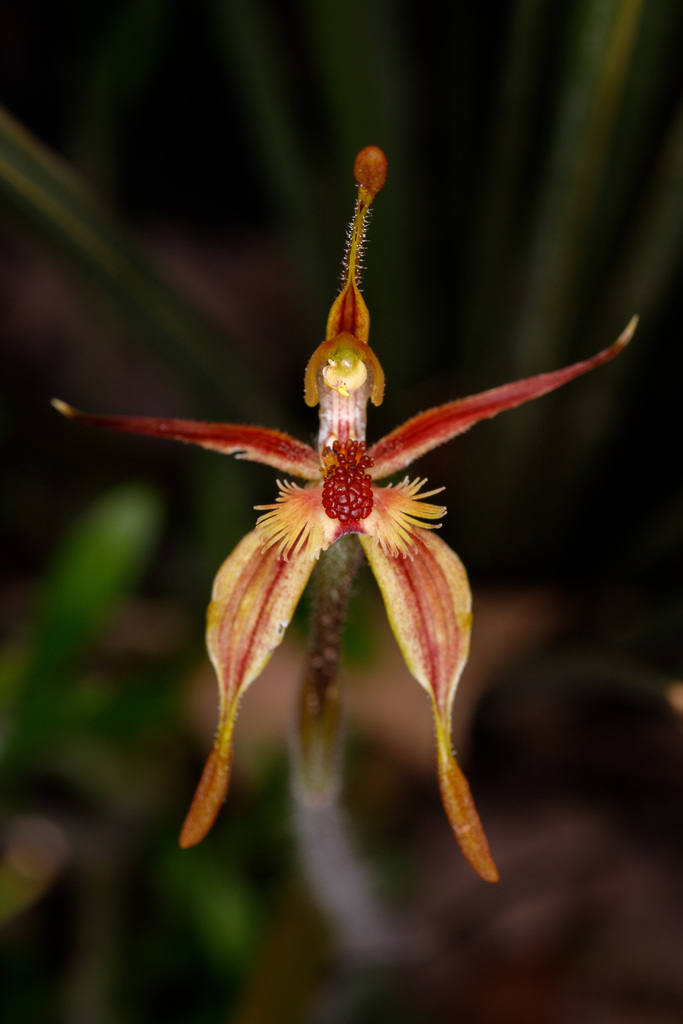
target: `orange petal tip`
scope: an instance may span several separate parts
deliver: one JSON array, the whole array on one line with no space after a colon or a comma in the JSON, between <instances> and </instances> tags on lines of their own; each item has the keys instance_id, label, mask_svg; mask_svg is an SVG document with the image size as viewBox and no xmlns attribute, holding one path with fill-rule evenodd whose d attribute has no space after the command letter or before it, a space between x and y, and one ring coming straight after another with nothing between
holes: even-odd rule
<instances>
[{"instance_id":1,"label":"orange petal tip","mask_svg":"<svg viewBox=\"0 0 683 1024\"><path fill-rule=\"evenodd\" d=\"M491 854L485 834L474 803L468 783L451 752L440 751L439 762L439 783L443 804L456 839L466 860L484 881L494 883L499 880L499 874Z\"/></svg>"},{"instance_id":2,"label":"orange petal tip","mask_svg":"<svg viewBox=\"0 0 683 1024\"><path fill-rule=\"evenodd\" d=\"M368 146L359 152L354 163L354 174L358 185L366 189L373 198L383 187L386 181L387 169L387 160L382 150L375 146Z\"/></svg>"},{"instance_id":3,"label":"orange petal tip","mask_svg":"<svg viewBox=\"0 0 683 1024\"><path fill-rule=\"evenodd\" d=\"M196 845L203 840L212 827L226 797L229 785L231 770L231 749L226 753L219 746L215 746L208 758L190 808L183 825L179 839L180 848L186 849Z\"/></svg>"}]
</instances>

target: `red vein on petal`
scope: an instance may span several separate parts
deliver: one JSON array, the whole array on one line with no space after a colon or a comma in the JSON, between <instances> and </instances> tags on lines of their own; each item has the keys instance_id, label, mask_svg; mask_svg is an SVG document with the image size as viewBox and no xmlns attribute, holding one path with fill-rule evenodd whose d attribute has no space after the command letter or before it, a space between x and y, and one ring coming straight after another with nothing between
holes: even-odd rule
<instances>
[{"instance_id":1,"label":"red vein on petal","mask_svg":"<svg viewBox=\"0 0 683 1024\"><path fill-rule=\"evenodd\" d=\"M254 531L242 540L220 569L214 584L213 598L207 614L207 647L218 678L220 698L220 712L218 733L181 833L181 846L191 846L201 841L211 828L226 796L229 784L234 720L242 694L259 674L282 639L292 614L315 563L303 558L287 562L279 560L274 551L262 552L259 538Z\"/></svg>"},{"instance_id":2,"label":"red vein on petal","mask_svg":"<svg viewBox=\"0 0 683 1024\"><path fill-rule=\"evenodd\" d=\"M498 874L467 782L454 757L450 742L450 723L452 699L468 654L471 607L469 588L464 568L455 554L442 540L432 534L428 537L418 537L413 558L393 557L372 544L369 538L361 537L361 541L383 595L390 623L410 671L428 692L432 702L437 742L437 763L440 792L451 827L466 859L482 878L488 881L497 881Z\"/></svg>"}]
</instances>

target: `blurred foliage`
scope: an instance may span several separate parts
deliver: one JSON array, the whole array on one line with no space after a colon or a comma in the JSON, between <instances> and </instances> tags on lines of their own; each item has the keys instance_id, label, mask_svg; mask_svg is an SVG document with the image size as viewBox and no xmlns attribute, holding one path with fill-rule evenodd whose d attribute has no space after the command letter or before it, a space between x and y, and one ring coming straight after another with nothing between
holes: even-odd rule
<instances>
[{"instance_id":1,"label":"blurred foliage","mask_svg":"<svg viewBox=\"0 0 683 1024\"><path fill-rule=\"evenodd\" d=\"M101 500L88 516L78 520L47 570L33 630L29 640L28 660L11 684L14 706L12 730L6 743L5 756L11 761L19 754L29 755L49 744L50 734L60 735L69 729L70 720L89 717L87 707L93 698L98 702L96 692L79 695L73 686L73 666L91 645L118 604L135 586L150 555L151 542L157 538L160 526L158 504L153 495L141 489L127 488ZM85 708L78 697L85 698Z\"/></svg>"},{"instance_id":2,"label":"blurred foliage","mask_svg":"<svg viewBox=\"0 0 683 1024\"><path fill-rule=\"evenodd\" d=\"M439 11L388 0L275 3L271 0L110 0L97 4L32 0L0 11L0 297L2 493L0 704L0 1012L3 1019L53 1021L301 1021L318 999L329 951L324 928L299 887L290 846L284 750L266 744L255 753L256 776L238 771L230 810L202 848L181 854L174 840L210 737L192 722L205 602L214 570L252 521L251 508L272 493L272 472L188 449L92 433L56 420L47 403L53 393L92 411L182 414L269 423L312 437L316 421L301 401L303 367L324 326L353 202L351 163L358 148L373 142L387 151L390 173L370 230L365 293L373 316L372 341L388 375L387 400L370 414L371 439L421 408L586 356L612 341L635 311L642 317L638 335L616 363L531 406L506 415L425 459L419 471L448 486L445 536L464 558L475 584L549 582L574 604L566 639L591 650L617 681L657 688L683 675L683 483L679 466L683 233L683 8L672 0L582 0L566 5L517 0L490 5L454 4ZM360 989L353 1020L423 1020L370 979ZM354 658L373 656L372 604L365 596L349 635ZM369 820L383 811L366 796L358 802Z\"/></svg>"}]
</instances>

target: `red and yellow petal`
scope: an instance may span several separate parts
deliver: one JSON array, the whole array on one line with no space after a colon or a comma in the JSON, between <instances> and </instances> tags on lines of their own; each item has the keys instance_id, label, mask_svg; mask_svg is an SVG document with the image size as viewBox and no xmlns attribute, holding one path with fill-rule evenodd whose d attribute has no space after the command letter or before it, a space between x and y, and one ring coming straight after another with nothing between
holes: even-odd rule
<instances>
[{"instance_id":1,"label":"red and yellow petal","mask_svg":"<svg viewBox=\"0 0 683 1024\"><path fill-rule=\"evenodd\" d=\"M452 829L466 859L482 878L488 881L497 881L498 874L466 780L455 759L450 742L451 707L458 682L468 656L471 625L471 595L465 569L455 553L437 536L417 533L414 537L413 558L393 557L366 537L361 537L361 542L382 593L390 623L410 671L431 696L436 730L438 771L441 795Z\"/></svg>"},{"instance_id":2,"label":"red and yellow petal","mask_svg":"<svg viewBox=\"0 0 683 1024\"><path fill-rule=\"evenodd\" d=\"M211 828L228 791L232 754L232 734L239 700L252 681L258 676L281 641L314 565L311 559L298 558L288 561L280 559L274 546L263 553L261 538L254 530L244 538L222 566L216 578L207 615L207 647L218 678L220 699L219 725L215 742L181 832L180 845L188 848L201 841Z\"/></svg>"},{"instance_id":3,"label":"red and yellow petal","mask_svg":"<svg viewBox=\"0 0 683 1024\"><path fill-rule=\"evenodd\" d=\"M309 480L318 480L320 476L319 458L313 448L283 432L269 428L247 425L205 422L180 419L87 414L76 409L55 398L51 403L62 414L90 425L99 426L114 430L181 441L195 444L208 449L269 465L281 471Z\"/></svg>"},{"instance_id":4,"label":"red and yellow petal","mask_svg":"<svg viewBox=\"0 0 683 1024\"><path fill-rule=\"evenodd\" d=\"M494 417L501 412L518 406L550 392L616 357L629 342L637 326L638 318L634 316L615 343L592 357L559 370L534 376L431 409L408 420L370 448L367 454L374 459L373 477L380 479L405 469L412 461L467 430L481 420Z\"/></svg>"}]
</instances>

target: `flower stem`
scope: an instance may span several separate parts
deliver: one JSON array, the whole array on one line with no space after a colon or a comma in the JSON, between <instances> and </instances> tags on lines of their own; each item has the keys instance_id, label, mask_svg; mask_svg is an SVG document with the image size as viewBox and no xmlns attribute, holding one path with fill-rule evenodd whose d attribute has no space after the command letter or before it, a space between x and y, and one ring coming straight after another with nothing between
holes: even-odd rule
<instances>
[{"instance_id":1,"label":"flower stem","mask_svg":"<svg viewBox=\"0 0 683 1024\"><path fill-rule=\"evenodd\" d=\"M314 575L309 643L298 711L297 730L292 749L294 765L295 818L303 866L312 892L332 929L336 945L351 959L369 963L385 962L394 955L396 944L395 932L378 903L364 864L351 844L339 804L342 721L338 675L341 644L352 583L364 555L356 536L341 537L321 558Z\"/></svg>"},{"instance_id":2,"label":"flower stem","mask_svg":"<svg viewBox=\"0 0 683 1024\"><path fill-rule=\"evenodd\" d=\"M344 536L321 555L313 580L312 608L308 650L298 710L297 728L292 747L295 811L294 818L302 863L310 890L330 926L334 944L347 967L363 965L363 969L394 965L410 950L413 936L386 912L377 897L369 871L349 835L339 802L342 720L338 675L341 644L352 583L365 556L356 536Z\"/></svg>"},{"instance_id":3,"label":"flower stem","mask_svg":"<svg viewBox=\"0 0 683 1024\"><path fill-rule=\"evenodd\" d=\"M363 558L362 550L355 536L341 537L328 551L322 553L314 575L310 629L307 656L299 702L297 727L293 745L294 779L298 798L311 805L327 805L338 796L340 781L341 712L338 673L340 650L350 593L354 578Z\"/></svg>"}]
</instances>

